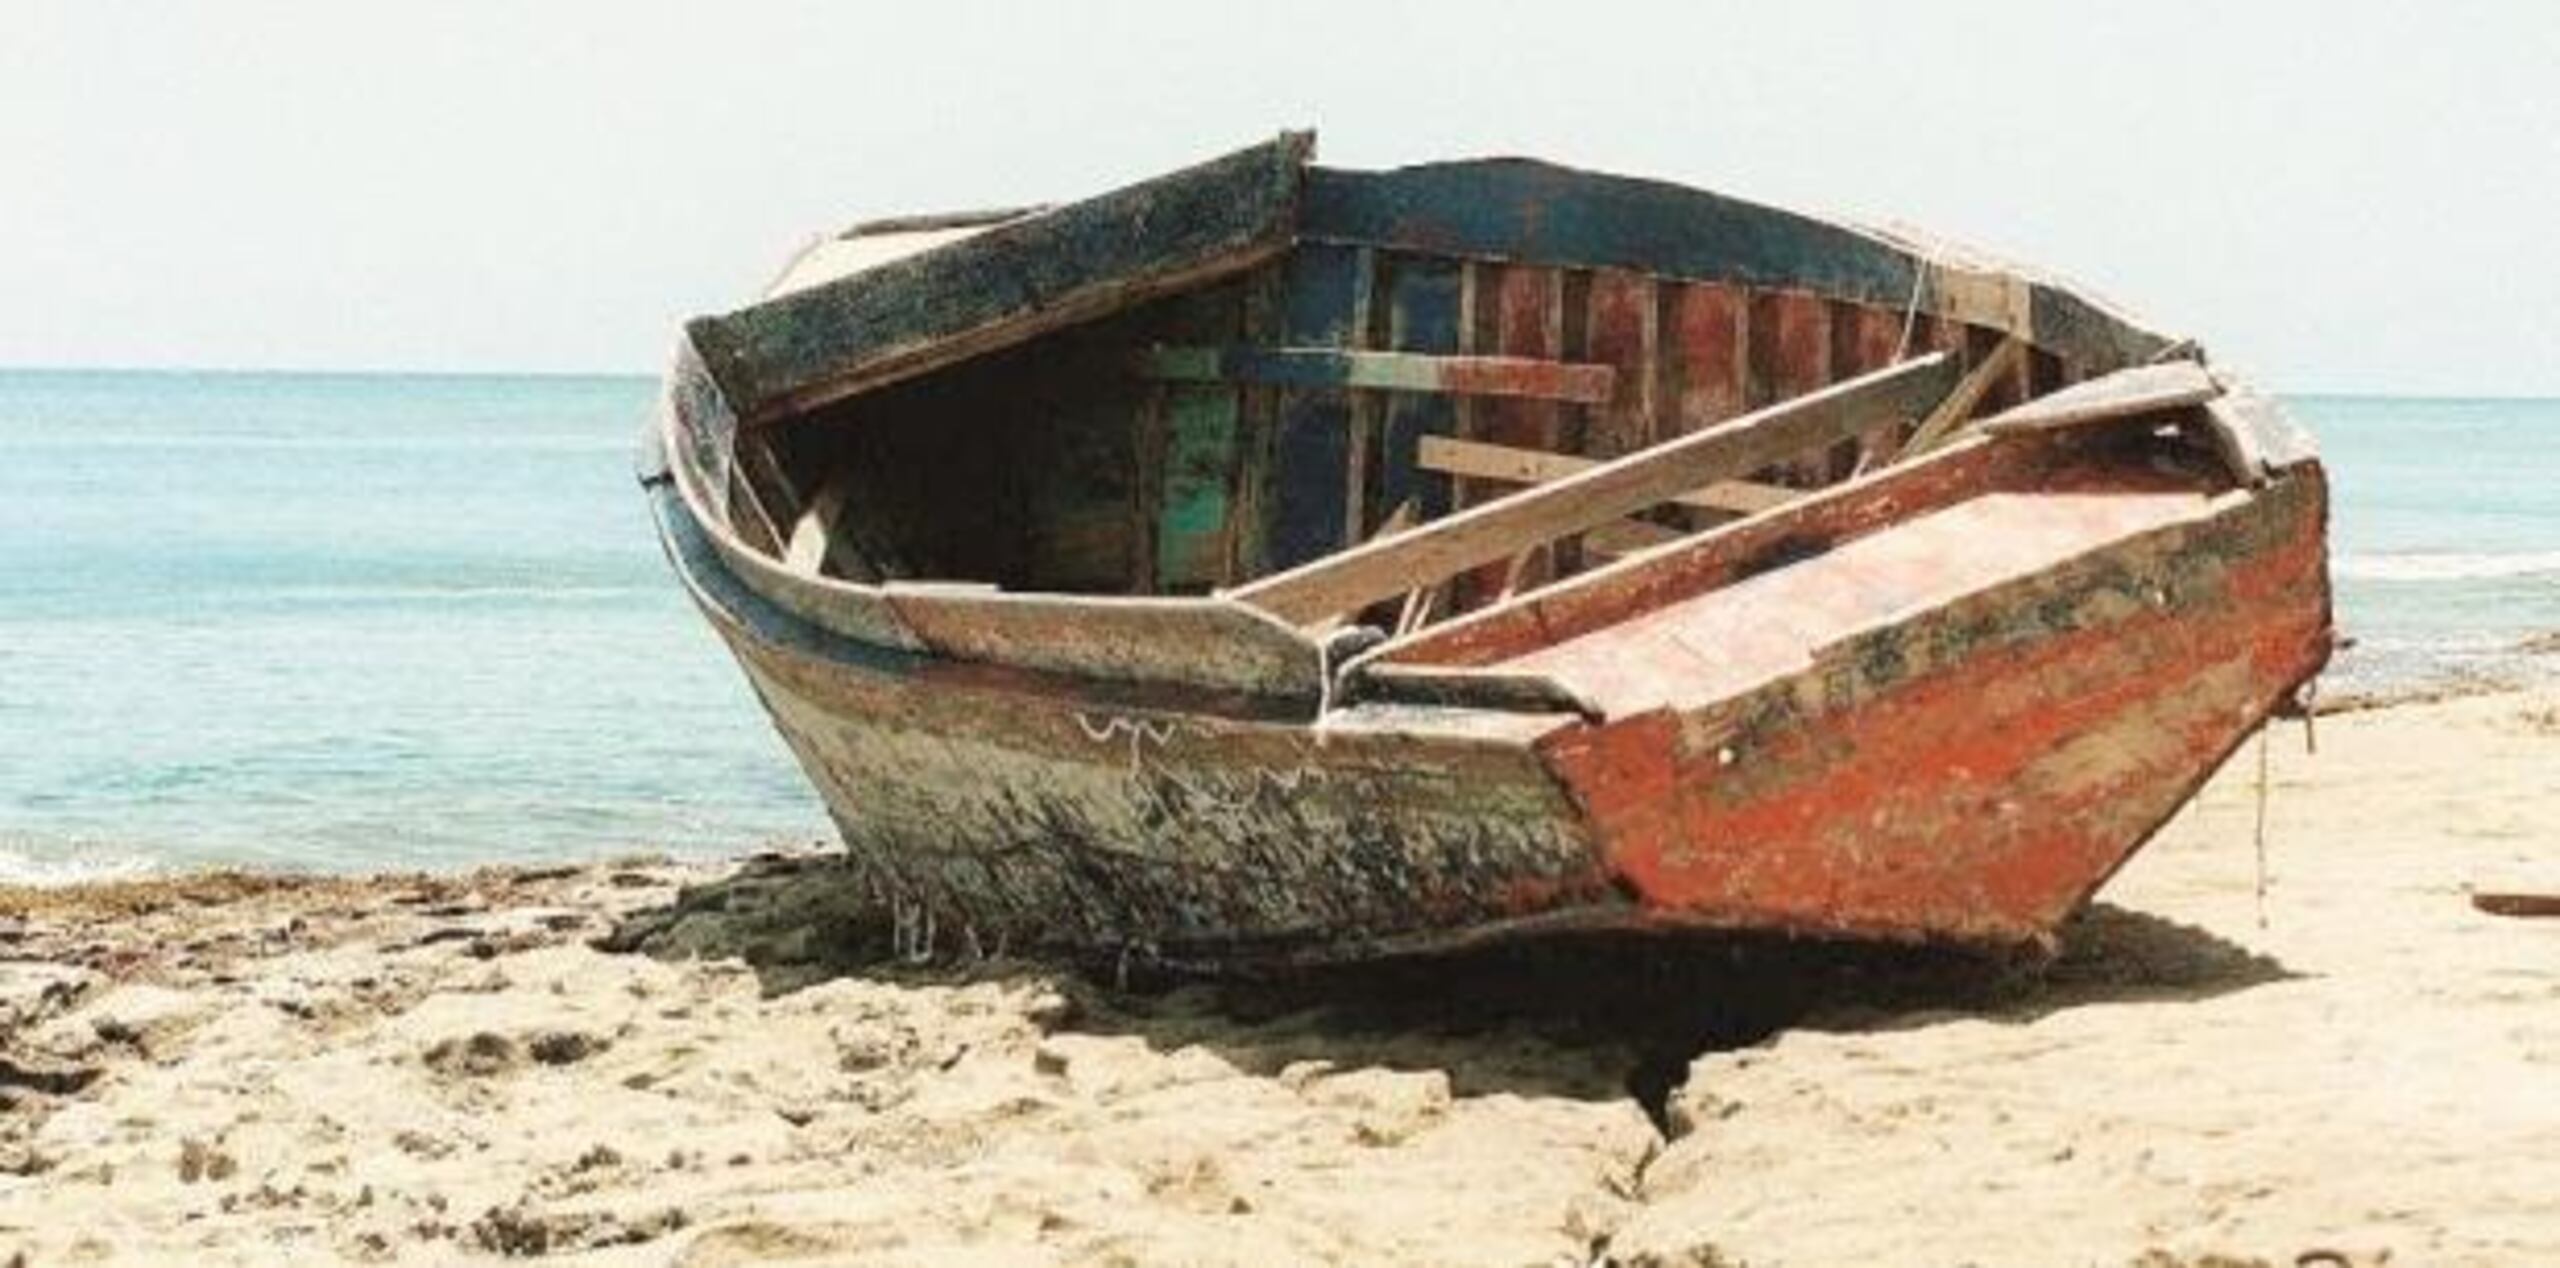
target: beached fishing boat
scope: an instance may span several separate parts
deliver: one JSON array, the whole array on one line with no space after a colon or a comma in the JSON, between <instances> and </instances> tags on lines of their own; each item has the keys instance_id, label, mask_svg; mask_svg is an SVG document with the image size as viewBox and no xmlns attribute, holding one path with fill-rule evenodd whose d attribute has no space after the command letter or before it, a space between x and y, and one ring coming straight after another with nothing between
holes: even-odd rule
<instances>
[{"instance_id":1,"label":"beached fishing boat","mask_svg":"<svg viewBox=\"0 0 2560 1268\"><path fill-rule=\"evenodd\" d=\"M2044 938L2324 664L2331 646L2323 475L2305 435L2198 351L2058 282L1915 236L1834 223L1687 188L1504 158L1362 172L1314 165L1311 136L1297 134L1078 203L864 224L806 249L757 302L686 326L642 468L668 554L830 806L853 860L950 946L1040 945L1224 962L1352 958L1560 928L1699 928L2000 944Z\"/></svg>"}]
</instances>

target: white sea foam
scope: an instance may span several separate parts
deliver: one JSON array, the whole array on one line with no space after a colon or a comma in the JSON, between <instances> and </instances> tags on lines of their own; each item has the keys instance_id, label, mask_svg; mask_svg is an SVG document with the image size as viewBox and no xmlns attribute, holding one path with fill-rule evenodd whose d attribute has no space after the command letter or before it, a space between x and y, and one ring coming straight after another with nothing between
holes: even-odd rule
<instances>
[{"instance_id":1,"label":"white sea foam","mask_svg":"<svg viewBox=\"0 0 2560 1268\"><path fill-rule=\"evenodd\" d=\"M2442 581L2499 579L2549 575L2560 581L2560 550L2503 553L2419 552L2337 555L2331 560L2332 575L2344 579L2390 581Z\"/></svg>"},{"instance_id":2,"label":"white sea foam","mask_svg":"<svg viewBox=\"0 0 2560 1268\"><path fill-rule=\"evenodd\" d=\"M61 846L0 839L0 884L48 887L138 877L159 870L152 860L136 852L84 845Z\"/></svg>"}]
</instances>

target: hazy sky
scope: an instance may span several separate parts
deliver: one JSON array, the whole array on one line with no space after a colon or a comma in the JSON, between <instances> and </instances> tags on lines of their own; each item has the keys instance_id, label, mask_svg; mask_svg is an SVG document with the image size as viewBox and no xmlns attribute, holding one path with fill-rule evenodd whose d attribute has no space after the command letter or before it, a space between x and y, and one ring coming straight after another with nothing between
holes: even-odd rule
<instances>
[{"instance_id":1,"label":"hazy sky","mask_svg":"<svg viewBox=\"0 0 2560 1268\"><path fill-rule=\"evenodd\" d=\"M307 3L0 3L0 364L655 371L679 317L740 299L803 237L861 216L1075 197L1301 125L1319 127L1323 160L1358 167L1501 152L1676 179L1789 205L1907 221L2030 260L2096 288L2281 389L2560 395L2560 4L1740 4L1254 4L973 4Z\"/></svg>"}]
</instances>

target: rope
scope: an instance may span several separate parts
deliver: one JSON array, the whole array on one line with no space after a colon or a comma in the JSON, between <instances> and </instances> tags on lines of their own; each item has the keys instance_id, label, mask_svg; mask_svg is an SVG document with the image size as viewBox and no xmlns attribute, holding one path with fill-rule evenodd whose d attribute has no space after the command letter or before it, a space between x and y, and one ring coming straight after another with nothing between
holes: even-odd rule
<instances>
[{"instance_id":1,"label":"rope","mask_svg":"<svg viewBox=\"0 0 2560 1268\"><path fill-rule=\"evenodd\" d=\"M1918 306L1931 274L1936 268L1943 244L1932 245L1928 256L1915 258L1914 281L1907 303L1894 361L1899 362L1907 357L1915 331Z\"/></svg>"}]
</instances>

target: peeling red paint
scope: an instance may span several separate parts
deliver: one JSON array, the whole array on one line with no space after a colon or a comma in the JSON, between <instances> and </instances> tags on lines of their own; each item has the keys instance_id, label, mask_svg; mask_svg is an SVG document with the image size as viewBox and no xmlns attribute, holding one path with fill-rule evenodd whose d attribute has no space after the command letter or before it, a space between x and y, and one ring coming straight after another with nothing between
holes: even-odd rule
<instances>
[{"instance_id":1,"label":"peeling red paint","mask_svg":"<svg viewBox=\"0 0 2560 1268\"><path fill-rule=\"evenodd\" d=\"M2244 504L2160 554L2157 572L2180 590L2169 603L1966 656L1919 676L1860 688L1856 698L1787 717L1782 725L1754 724L1751 711L1771 700L1796 701L1826 673L1823 665L1743 699L1709 704L1685 720L1687 732L1731 741L1683 749L1666 772L1668 716L1655 712L1549 742L1544 750L1591 818L1605 854L1655 920L1873 936L2024 940L2047 931L2120 863L2244 737L2326 659L2329 629L2321 540L2322 496L2315 471L2300 469L2291 488ZM2101 746L2106 760L2069 764L2073 746ZM2225 555L2236 542L2269 536L2265 550Z\"/></svg>"}]
</instances>

